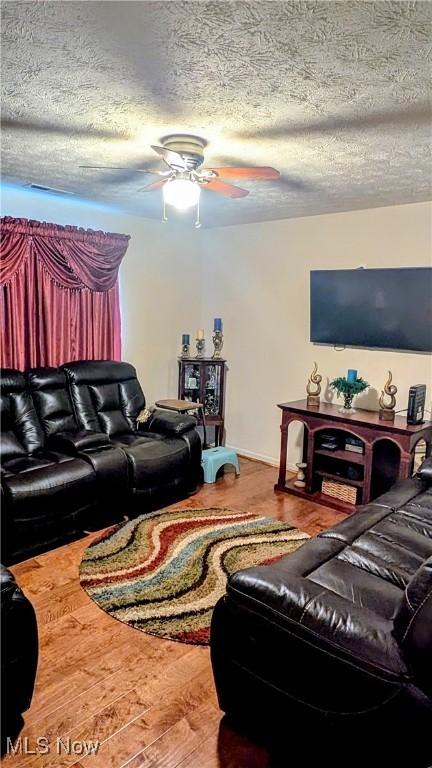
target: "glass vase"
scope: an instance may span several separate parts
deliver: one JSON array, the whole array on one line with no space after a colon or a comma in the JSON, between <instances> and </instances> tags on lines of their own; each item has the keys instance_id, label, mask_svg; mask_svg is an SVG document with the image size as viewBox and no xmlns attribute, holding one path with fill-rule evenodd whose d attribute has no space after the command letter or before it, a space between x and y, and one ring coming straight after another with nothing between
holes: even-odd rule
<instances>
[{"instance_id":1,"label":"glass vase","mask_svg":"<svg viewBox=\"0 0 432 768\"><path fill-rule=\"evenodd\" d=\"M345 394L343 395L344 399L344 405L339 409L339 413L352 414L356 412L352 405L354 395L352 394Z\"/></svg>"}]
</instances>

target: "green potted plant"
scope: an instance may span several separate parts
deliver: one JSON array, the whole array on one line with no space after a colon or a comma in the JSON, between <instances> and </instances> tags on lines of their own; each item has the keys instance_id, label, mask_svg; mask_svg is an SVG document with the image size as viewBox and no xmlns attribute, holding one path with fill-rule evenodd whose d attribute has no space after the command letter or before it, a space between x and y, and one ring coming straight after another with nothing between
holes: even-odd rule
<instances>
[{"instance_id":1,"label":"green potted plant","mask_svg":"<svg viewBox=\"0 0 432 768\"><path fill-rule=\"evenodd\" d=\"M345 413L354 413L355 409L352 407L352 403L354 396L359 394L368 388L369 384L362 378L356 376L353 380L349 380L345 377L339 377L330 382L330 387L336 391L338 397L343 396L344 400L344 405L339 411Z\"/></svg>"}]
</instances>

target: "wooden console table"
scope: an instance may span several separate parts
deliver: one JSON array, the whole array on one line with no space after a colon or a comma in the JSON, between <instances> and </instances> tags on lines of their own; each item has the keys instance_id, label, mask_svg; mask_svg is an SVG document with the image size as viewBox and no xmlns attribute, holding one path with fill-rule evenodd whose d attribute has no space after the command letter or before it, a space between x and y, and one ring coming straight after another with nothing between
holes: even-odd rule
<instances>
[{"instance_id":1,"label":"wooden console table","mask_svg":"<svg viewBox=\"0 0 432 768\"><path fill-rule=\"evenodd\" d=\"M431 456L432 430L432 421L417 425L409 425L404 417L396 415L394 422L379 421L379 413L360 409L352 414L339 413L339 406L323 402L317 407L308 407L306 399L277 405L282 410L280 463L279 476L275 489L326 505L350 514L355 510L356 506L322 493L321 485L324 478L358 488L357 504L365 504L390 488L395 481L409 477L413 471L415 447L422 438L426 443L425 456ZM304 489L294 485L295 478L287 479L287 446L289 425L294 422L300 422L304 425L303 448L303 462L307 464ZM347 436L356 437L363 442L363 453L355 453L345 450L344 441ZM336 437L339 445L338 450L330 450L321 447L322 432ZM353 479L346 475L354 468L358 478Z\"/></svg>"}]
</instances>

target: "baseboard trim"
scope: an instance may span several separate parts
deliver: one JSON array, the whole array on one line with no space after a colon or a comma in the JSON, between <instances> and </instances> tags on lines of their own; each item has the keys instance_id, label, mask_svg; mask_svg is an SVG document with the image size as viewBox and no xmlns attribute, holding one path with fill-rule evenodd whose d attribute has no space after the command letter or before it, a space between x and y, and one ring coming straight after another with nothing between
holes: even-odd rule
<instances>
[{"instance_id":1,"label":"baseboard trim","mask_svg":"<svg viewBox=\"0 0 432 768\"><path fill-rule=\"evenodd\" d=\"M226 447L231 448L237 452L238 456L242 457L274 467L279 467L279 459L247 450L247 449L235 447L235 446L230 445ZM287 471L296 473L297 469L295 465L287 463Z\"/></svg>"}]
</instances>

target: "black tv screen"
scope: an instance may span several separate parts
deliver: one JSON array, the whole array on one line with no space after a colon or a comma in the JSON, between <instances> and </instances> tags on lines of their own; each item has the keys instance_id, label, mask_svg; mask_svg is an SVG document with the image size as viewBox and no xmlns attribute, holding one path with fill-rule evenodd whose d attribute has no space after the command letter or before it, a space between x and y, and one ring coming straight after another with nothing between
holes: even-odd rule
<instances>
[{"instance_id":1,"label":"black tv screen","mask_svg":"<svg viewBox=\"0 0 432 768\"><path fill-rule=\"evenodd\" d=\"M353 346L422 351L432 352L432 268L420 268L333 270L310 271L310 338L312 342L342 346Z\"/></svg>"}]
</instances>

